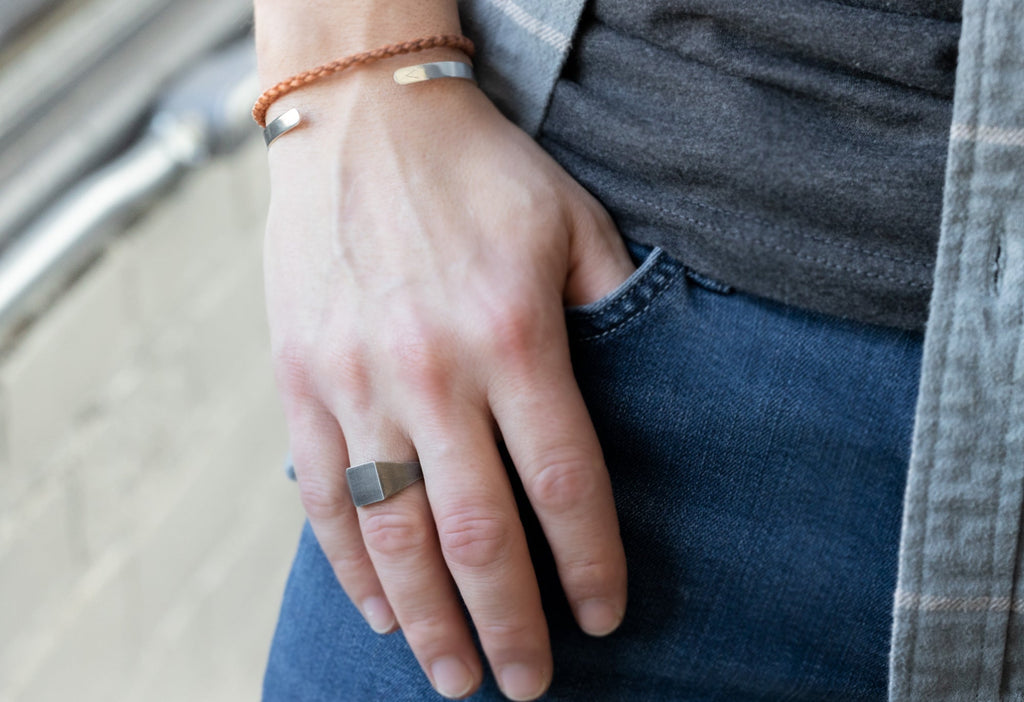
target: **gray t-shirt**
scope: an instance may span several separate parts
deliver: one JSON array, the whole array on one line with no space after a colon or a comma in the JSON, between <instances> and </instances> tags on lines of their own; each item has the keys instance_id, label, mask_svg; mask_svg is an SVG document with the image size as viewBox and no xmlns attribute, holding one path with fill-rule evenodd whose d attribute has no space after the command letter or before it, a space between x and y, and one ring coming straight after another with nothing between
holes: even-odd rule
<instances>
[{"instance_id":1,"label":"gray t-shirt","mask_svg":"<svg viewBox=\"0 0 1024 702\"><path fill-rule=\"evenodd\" d=\"M540 142L606 205L625 234L644 243L660 245L694 270L748 292L809 309L868 322L915 329L925 324L938 234L960 22L960 0L595 0L589 6L540 132Z\"/></svg>"}]
</instances>

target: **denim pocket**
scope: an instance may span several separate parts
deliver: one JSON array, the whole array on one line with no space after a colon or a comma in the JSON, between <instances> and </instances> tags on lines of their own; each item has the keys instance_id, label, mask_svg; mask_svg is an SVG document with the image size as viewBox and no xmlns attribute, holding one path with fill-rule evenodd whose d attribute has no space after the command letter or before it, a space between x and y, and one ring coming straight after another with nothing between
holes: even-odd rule
<instances>
[{"instance_id":1,"label":"denim pocket","mask_svg":"<svg viewBox=\"0 0 1024 702\"><path fill-rule=\"evenodd\" d=\"M685 273L685 268L658 247L652 248L627 240L627 246L638 267L628 279L611 292L598 300L581 306L570 307L565 310L566 320L570 336L579 342L612 333L639 319L650 309L660 295Z\"/></svg>"}]
</instances>

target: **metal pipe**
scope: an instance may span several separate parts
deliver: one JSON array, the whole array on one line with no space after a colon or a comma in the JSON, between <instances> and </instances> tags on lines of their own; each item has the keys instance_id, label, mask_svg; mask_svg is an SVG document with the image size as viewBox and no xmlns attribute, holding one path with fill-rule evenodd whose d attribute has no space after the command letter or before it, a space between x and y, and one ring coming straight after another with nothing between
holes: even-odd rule
<instances>
[{"instance_id":1,"label":"metal pipe","mask_svg":"<svg viewBox=\"0 0 1024 702\"><path fill-rule=\"evenodd\" d=\"M19 49L0 55L0 93L8 97L0 103L0 250L6 249L17 235L66 191L117 153L122 152L174 78L198 64L212 52L246 33L251 21L251 0L87 0L65 3L52 27L49 23Z\"/></svg>"},{"instance_id":2,"label":"metal pipe","mask_svg":"<svg viewBox=\"0 0 1024 702\"><path fill-rule=\"evenodd\" d=\"M0 259L0 343L7 343L29 320L47 306L75 275L101 252L117 229L189 169L200 164L210 156L234 150L254 129L248 117L249 99L255 92L254 58L250 39L222 52L172 88L160 103L142 137L126 153L66 193L54 206L30 225Z\"/></svg>"}]
</instances>

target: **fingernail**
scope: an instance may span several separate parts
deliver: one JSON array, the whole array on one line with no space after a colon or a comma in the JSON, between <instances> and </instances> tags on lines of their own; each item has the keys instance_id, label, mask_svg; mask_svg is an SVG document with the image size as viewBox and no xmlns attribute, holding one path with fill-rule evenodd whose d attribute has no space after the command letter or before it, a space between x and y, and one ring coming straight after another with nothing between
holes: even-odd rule
<instances>
[{"instance_id":1,"label":"fingernail","mask_svg":"<svg viewBox=\"0 0 1024 702\"><path fill-rule=\"evenodd\" d=\"M582 629L587 633L593 636L604 636L615 630L621 622L623 616L621 611L608 600L596 598L582 601L578 604L576 610L577 621Z\"/></svg>"},{"instance_id":2,"label":"fingernail","mask_svg":"<svg viewBox=\"0 0 1024 702\"><path fill-rule=\"evenodd\" d=\"M474 683L471 672L462 661L452 655L437 660L431 666L431 674L433 678L435 687L440 694L448 698L461 698L468 694Z\"/></svg>"},{"instance_id":3,"label":"fingernail","mask_svg":"<svg viewBox=\"0 0 1024 702\"><path fill-rule=\"evenodd\" d=\"M388 602L382 597L375 596L367 598L363 601L362 610L364 617L375 632L379 634L385 634L394 629L396 623L395 616Z\"/></svg>"},{"instance_id":4,"label":"fingernail","mask_svg":"<svg viewBox=\"0 0 1024 702\"><path fill-rule=\"evenodd\" d=\"M499 683L503 693L512 700L520 701L533 700L540 696L547 687L547 680L536 667L521 664L508 664L501 668L498 675Z\"/></svg>"}]
</instances>

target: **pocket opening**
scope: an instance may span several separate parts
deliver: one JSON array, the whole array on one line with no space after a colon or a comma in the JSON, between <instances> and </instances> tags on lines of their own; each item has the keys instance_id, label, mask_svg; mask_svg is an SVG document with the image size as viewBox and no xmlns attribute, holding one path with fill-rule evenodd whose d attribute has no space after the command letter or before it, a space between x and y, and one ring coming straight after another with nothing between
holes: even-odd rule
<instances>
[{"instance_id":1,"label":"pocket opening","mask_svg":"<svg viewBox=\"0 0 1024 702\"><path fill-rule=\"evenodd\" d=\"M657 297L685 274L685 268L659 247L649 247L626 240L627 246L636 260L643 256L637 268L622 284L599 300L584 305L567 308L565 312L570 334L577 340L583 340L608 333L643 315L654 303Z\"/></svg>"},{"instance_id":2,"label":"pocket opening","mask_svg":"<svg viewBox=\"0 0 1024 702\"><path fill-rule=\"evenodd\" d=\"M647 247L627 241L627 247L632 258L637 267L626 280L621 283L611 291L595 301L581 305L567 307L565 311L569 314L593 314L598 312L604 307L613 303L626 292L653 267L659 257L665 253L660 247Z\"/></svg>"}]
</instances>

